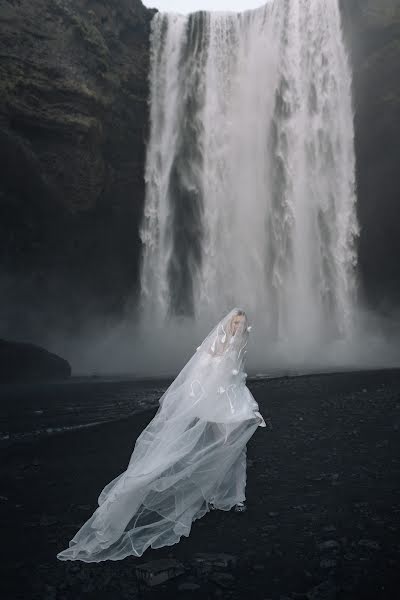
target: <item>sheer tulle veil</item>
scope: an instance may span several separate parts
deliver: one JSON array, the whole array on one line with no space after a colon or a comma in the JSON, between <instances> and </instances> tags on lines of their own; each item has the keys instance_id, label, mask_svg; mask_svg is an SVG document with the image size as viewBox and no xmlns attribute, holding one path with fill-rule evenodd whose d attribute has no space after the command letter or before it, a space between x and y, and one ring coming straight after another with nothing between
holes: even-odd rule
<instances>
[{"instance_id":1,"label":"sheer tulle veil","mask_svg":"<svg viewBox=\"0 0 400 600\"><path fill-rule=\"evenodd\" d=\"M207 336L160 399L157 413L137 439L127 469L104 488L98 499L98 508L72 539L68 548L57 555L60 560L81 560L87 562L122 559L128 556L141 556L148 547L157 548L177 543L182 535L188 536L193 522L209 511L209 503L222 510L230 510L236 503L245 500L246 470L246 444L260 424L257 403L246 386L244 364L250 328L247 317L243 310L235 308L222 318Z\"/></svg>"}]
</instances>

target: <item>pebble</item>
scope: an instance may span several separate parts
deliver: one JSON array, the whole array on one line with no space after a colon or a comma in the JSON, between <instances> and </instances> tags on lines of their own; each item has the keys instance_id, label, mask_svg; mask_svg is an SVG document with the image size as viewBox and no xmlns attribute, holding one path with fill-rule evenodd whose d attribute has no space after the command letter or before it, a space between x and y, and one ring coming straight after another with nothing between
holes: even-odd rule
<instances>
[{"instance_id":1,"label":"pebble","mask_svg":"<svg viewBox=\"0 0 400 600\"><path fill-rule=\"evenodd\" d=\"M332 559L324 559L320 561L320 567L324 569L327 568L332 568L336 566L337 562L336 560Z\"/></svg>"},{"instance_id":2,"label":"pebble","mask_svg":"<svg viewBox=\"0 0 400 600\"><path fill-rule=\"evenodd\" d=\"M50 517L47 515L43 515L40 517L40 521L38 524L45 527L47 526L51 526L56 524L59 522L56 518L52 517Z\"/></svg>"},{"instance_id":3,"label":"pebble","mask_svg":"<svg viewBox=\"0 0 400 600\"><path fill-rule=\"evenodd\" d=\"M361 546L365 547L369 549L378 550L380 549L380 544L373 540L367 539L361 539L358 543L359 546Z\"/></svg>"},{"instance_id":4,"label":"pebble","mask_svg":"<svg viewBox=\"0 0 400 600\"><path fill-rule=\"evenodd\" d=\"M328 540L318 544L318 548L323 551L324 550L337 549L340 547L339 543L335 540Z\"/></svg>"},{"instance_id":5,"label":"pebble","mask_svg":"<svg viewBox=\"0 0 400 600\"><path fill-rule=\"evenodd\" d=\"M332 524L328 525L323 527L323 531L330 532L336 531L336 527Z\"/></svg>"},{"instance_id":6,"label":"pebble","mask_svg":"<svg viewBox=\"0 0 400 600\"><path fill-rule=\"evenodd\" d=\"M307 592L306 596L308 600L335 600L337 595L337 591L334 582L330 581L324 581Z\"/></svg>"},{"instance_id":7,"label":"pebble","mask_svg":"<svg viewBox=\"0 0 400 600\"><path fill-rule=\"evenodd\" d=\"M351 561L355 559L356 557L356 555L355 554L351 552L346 552L348 553L344 554L344 559L348 561Z\"/></svg>"},{"instance_id":8,"label":"pebble","mask_svg":"<svg viewBox=\"0 0 400 600\"><path fill-rule=\"evenodd\" d=\"M171 558L165 559L156 559L136 566L135 571L137 579L143 581L150 586L159 585L183 573L184 571L184 566L181 562Z\"/></svg>"},{"instance_id":9,"label":"pebble","mask_svg":"<svg viewBox=\"0 0 400 600\"><path fill-rule=\"evenodd\" d=\"M200 589L200 585L195 583L189 582L184 582L178 586L178 590L181 591L195 591L199 589Z\"/></svg>"},{"instance_id":10,"label":"pebble","mask_svg":"<svg viewBox=\"0 0 400 600\"><path fill-rule=\"evenodd\" d=\"M211 575L209 579L221 587L226 588L230 588L234 587L235 583L235 579L231 574L227 573L215 573Z\"/></svg>"}]
</instances>

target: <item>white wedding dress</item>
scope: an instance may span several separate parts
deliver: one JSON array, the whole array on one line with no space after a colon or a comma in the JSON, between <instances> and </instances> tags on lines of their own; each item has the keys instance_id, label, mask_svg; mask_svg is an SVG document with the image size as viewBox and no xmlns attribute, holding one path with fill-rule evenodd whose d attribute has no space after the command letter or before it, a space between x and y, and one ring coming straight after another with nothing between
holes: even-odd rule
<instances>
[{"instance_id":1,"label":"white wedding dress","mask_svg":"<svg viewBox=\"0 0 400 600\"><path fill-rule=\"evenodd\" d=\"M210 510L210 502L217 509L228 510L245 499L246 473L246 444L259 425L265 425L257 403L246 386L246 374L243 369L249 330L246 315L236 307L217 324L160 399L157 413L138 438L126 470L104 488L98 499L99 507L69 543L69 547L56 556L61 560L79 560L87 562L122 559L130 555L140 557L148 547L157 548L176 544L182 536L189 536L193 521L200 518Z\"/></svg>"}]
</instances>

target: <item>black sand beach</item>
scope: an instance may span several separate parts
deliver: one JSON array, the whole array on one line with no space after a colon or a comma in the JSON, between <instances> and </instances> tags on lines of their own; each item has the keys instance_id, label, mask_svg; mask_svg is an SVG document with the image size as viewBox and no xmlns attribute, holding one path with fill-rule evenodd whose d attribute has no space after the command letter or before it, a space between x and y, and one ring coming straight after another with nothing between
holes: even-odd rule
<instances>
[{"instance_id":1,"label":"black sand beach","mask_svg":"<svg viewBox=\"0 0 400 600\"><path fill-rule=\"evenodd\" d=\"M2 528L1 559L2 599L51 600L162 598L242 598L284 600L292 599L325 600L337 598L349 600L386 598L392 600L399 596L400 532L399 439L400 417L400 369L249 381L249 385L264 415L272 417L273 431L259 428L248 444L247 513L212 511L193 524L190 536L174 546L156 550L149 549L142 557L97 564L58 561L55 557L97 507L97 498L104 485L125 469L137 437L155 413L153 409L116 422L41 438L2 449L0 503ZM135 570L137 565L168 557L183 564L185 572L157 586L139 586ZM222 553L232 555L230 566L224 567Z\"/></svg>"}]
</instances>

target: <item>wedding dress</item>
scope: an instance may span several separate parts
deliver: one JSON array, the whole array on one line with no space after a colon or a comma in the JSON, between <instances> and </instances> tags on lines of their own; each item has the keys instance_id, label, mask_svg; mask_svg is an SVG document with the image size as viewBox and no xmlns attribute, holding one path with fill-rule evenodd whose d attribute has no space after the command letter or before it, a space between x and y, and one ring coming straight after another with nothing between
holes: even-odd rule
<instances>
[{"instance_id":1,"label":"wedding dress","mask_svg":"<svg viewBox=\"0 0 400 600\"><path fill-rule=\"evenodd\" d=\"M130 555L140 557L148 547L157 548L178 543L181 537L189 535L193 521L202 517L212 508L228 510L245 499L246 473L246 444L258 426L266 426L256 401L246 386L246 374L243 369L250 328L244 312L234 307L213 329L160 399L157 414L138 437L126 470L107 485L100 494L97 509L69 543L69 547L56 556L61 560L79 560L87 562L122 559Z\"/></svg>"}]
</instances>

